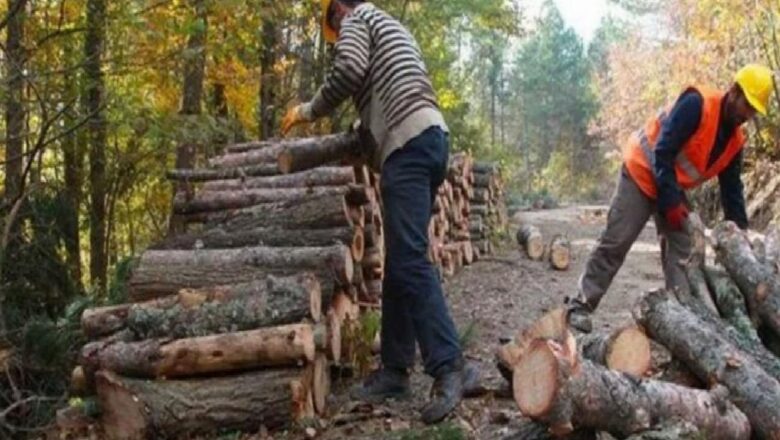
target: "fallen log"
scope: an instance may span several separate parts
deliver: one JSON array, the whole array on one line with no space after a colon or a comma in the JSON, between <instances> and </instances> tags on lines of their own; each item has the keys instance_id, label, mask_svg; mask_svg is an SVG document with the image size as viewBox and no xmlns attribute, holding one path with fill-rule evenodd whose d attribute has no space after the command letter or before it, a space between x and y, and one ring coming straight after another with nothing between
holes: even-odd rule
<instances>
[{"instance_id":1,"label":"fallen log","mask_svg":"<svg viewBox=\"0 0 780 440\"><path fill-rule=\"evenodd\" d=\"M571 247L569 242L564 236L557 236L552 239L549 249L549 261L552 268L556 270L563 271L567 270L569 267L571 259Z\"/></svg>"},{"instance_id":2,"label":"fallen log","mask_svg":"<svg viewBox=\"0 0 780 440\"><path fill-rule=\"evenodd\" d=\"M531 260L539 260L543 257L545 250L542 234L537 227L530 225L522 225L518 231L516 236L517 242Z\"/></svg>"},{"instance_id":3,"label":"fallen log","mask_svg":"<svg viewBox=\"0 0 780 440\"><path fill-rule=\"evenodd\" d=\"M189 182L204 182L227 179L237 179L251 177L271 176L281 174L276 163L268 163L250 166L216 169L179 169L171 170L166 173L167 180Z\"/></svg>"},{"instance_id":4,"label":"fallen log","mask_svg":"<svg viewBox=\"0 0 780 440\"><path fill-rule=\"evenodd\" d=\"M285 367L301 365L315 360L316 350L325 350L329 344L329 331L324 325L293 324L277 327L268 327L247 331L183 339L152 339L136 342L119 342L106 347L98 354L100 368L130 377L153 378L183 378L218 373L227 373L263 367Z\"/></svg>"},{"instance_id":5,"label":"fallen log","mask_svg":"<svg viewBox=\"0 0 780 440\"><path fill-rule=\"evenodd\" d=\"M292 426L295 422L314 415L311 391L312 385L312 371L293 368L246 373L241 375L191 380L152 381L126 378L107 371L100 371L97 376L97 387L103 431L108 439L185 438L200 434L214 434L219 431L232 430L255 432L264 427L268 429L278 429Z\"/></svg>"},{"instance_id":6,"label":"fallen log","mask_svg":"<svg viewBox=\"0 0 780 440\"><path fill-rule=\"evenodd\" d=\"M724 270L715 267L705 266L704 273L707 285L714 298L718 312L723 319L745 337L752 345L760 345L761 343L758 334L749 317L743 296L734 282Z\"/></svg>"},{"instance_id":7,"label":"fallen log","mask_svg":"<svg viewBox=\"0 0 780 440\"><path fill-rule=\"evenodd\" d=\"M277 156L277 163L282 173L286 174L314 168L336 161L342 160L360 148L360 140L357 132L338 134L317 138L318 141L286 146Z\"/></svg>"},{"instance_id":8,"label":"fallen log","mask_svg":"<svg viewBox=\"0 0 780 440\"><path fill-rule=\"evenodd\" d=\"M292 174L283 174L271 176L242 179L222 180L209 182L203 185L202 191L234 191L248 189L282 189L330 186L343 186L357 183L356 170L352 167L329 167L325 166L312 169Z\"/></svg>"},{"instance_id":9,"label":"fallen log","mask_svg":"<svg viewBox=\"0 0 780 440\"><path fill-rule=\"evenodd\" d=\"M333 245L328 247L296 247L290 248L254 247L235 249L207 249L195 251L165 250L151 250L144 252L137 267L133 271L129 284L130 296L135 301L177 293L180 289L248 283L269 275L289 275L305 271L311 271L317 274L322 284L330 284L334 282L346 285L351 283L353 276L353 261L350 249L343 245Z\"/></svg>"},{"instance_id":10,"label":"fallen log","mask_svg":"<svg viewBox=\"0 0 780 440\"><path fill-rule=\"evenodd\" d=\"M536 339L515 366L513 381L514 396L522 413L534 420L548 424L553 434L567 434L578 428L589 428L621 437L652 429L658 421L682 418L696 426L710 440L725 440L750 439L751 428L747 417L728 401L724 391L708 391L692 389L673 384L647 379L641 379L607 369L582 358L553 341Z\"/></svg>"},{"instance_id":11,"label":"fallen log","mask_svg":"<svg viewBox=\"0 0 780 440\"><path fill-rule=\"evenodd\" d=\"M758 262L755 257L745 236L733 222L727 222L718 226L714 232L717 244L716 250L720 261L739 287L747 302L748 311L755 324L759 320L773 331L775 335L780 336L780 279L765 265Z\"/></svg>"},{"instance_id":12,"label":"fallen log","mask_svg":"<svg viewBox=\"0 0 780 440\"><path fill-rule=\"evenodd\" d=\"M780 383L760 367L755 360L737 348L723 335L714 331L712 327L664 291L660 290L648 293L643 297L634 313L635 318L648 332L652 338L665 346L677 358L684 363L702 380L708 383L719 383L728 388L730 398L747 416L759 438L780 439L780 414L777 410L780 406Z\"/></svg>"}]
</instances>

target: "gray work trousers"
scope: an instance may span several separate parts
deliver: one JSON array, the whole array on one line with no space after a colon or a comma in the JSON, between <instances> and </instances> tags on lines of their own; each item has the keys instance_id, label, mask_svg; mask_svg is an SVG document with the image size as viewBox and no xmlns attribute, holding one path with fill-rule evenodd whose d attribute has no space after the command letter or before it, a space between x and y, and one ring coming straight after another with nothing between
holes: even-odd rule
<instances>
[{"instance_id":1,"label":"gray work trousers","mask_svg":"<svg viewBox=\"0 0 780 440\"><path fill-rule=\"evenodd\" d=\"M652 215L655 220L661 246L661 253L663 268L667 289L678 288L688 291L689 287L686 275L679 262L690 256L691 238L683 231L673 231L665 220L658 212L655 201L645 195L623 167L620 174L616 191L612 199L607 218L607 226L600 237L596 247L589 257L579 283L579 299L595 310L624 261L628 252Z\"/></svg>"}]
</instances>

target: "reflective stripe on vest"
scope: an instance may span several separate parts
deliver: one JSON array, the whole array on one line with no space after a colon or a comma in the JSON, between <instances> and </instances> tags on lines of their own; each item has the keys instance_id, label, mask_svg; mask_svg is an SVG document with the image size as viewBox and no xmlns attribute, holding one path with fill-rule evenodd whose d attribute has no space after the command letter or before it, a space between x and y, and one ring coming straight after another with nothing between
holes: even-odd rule
<instances>
[{"instance_id":1,"label":"reflective stripe on vest","mask_svg":"<svg viewBox=\"0 0 780 440\"><path fill-rule=\"evenodd\" d=\"M704 181L703 177L696 168L682 151L675 157L675 164L680 167L695 184L699 184ZM637 137L639 138L641 148L646 158L653 169L655 168L655 155L653 149L651 149L646 133L644 129L640 129L637 133ZM667 115L665 111L661 110L658 115L659 122L662 126L665 121Z\"/></svg>"}]
</instances>

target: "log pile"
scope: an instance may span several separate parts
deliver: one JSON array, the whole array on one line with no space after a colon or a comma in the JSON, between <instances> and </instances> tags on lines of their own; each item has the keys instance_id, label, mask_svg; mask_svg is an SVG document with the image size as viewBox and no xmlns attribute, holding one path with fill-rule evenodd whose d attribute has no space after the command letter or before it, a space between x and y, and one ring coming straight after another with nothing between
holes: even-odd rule
<instances>
[{"instance_id":1,"label":"log pile","mask_svg":"<svg viewBox=\"0 0 780 440\"><path fill-rule=\"evenodd\" d=\"M181 184L174 200L170 236L148 248L137 260L128 283L130 303L86 310L81 325L90 342L83 347L72 387L97 395L105 434L110 439L177 438L229 430L285 429L308 419L326 415L330 365L357 366L359 356L370 356L374 337L367 341L360 330L361 314L380 309L385 252L379 175L349 160L360 144L354 133L313 138L249 143L228 146L225 154L210 159L207 169L172 170L167 177ZM461 153L452 157L446 179L435 199L431 225L431 258L449 274L474 260L469 218L474 179L472 157ZM497 192L489 198L490 210L500 199L494 180L488 186Z\"/></svg>"},{"instance_id":2,"label":"log pile","mask_svg":"<svg viewBox=\"0 0 780 440\"><path fill-rule=\"evenodd\" d=\"M644 438L662 432L686 431L695 438L722 439L780 439L780 357L771 350L780 338L780 281L776 259L778 231L772 228L752 241L731 222L721 224L712 231L706 231L697 216L692 215L685 227L695 243L692 255L683 264L688 276L689 288L648 292L641 298L633 313L635 323L605 334L575 335L569 330L565 310L553 311L500 347L497 356L499 370L510 381L515 399L522 413L547 427L552 435L605 431L619 438ZM673 358L666 366L651 366L649 338L666 348ZM705 257L708 236L720 266L713 266Z\"/></svg>"},{"instance_id":3,"label":"log pile","mask_svg":"<svg viewBox=\"0 0 780 440\"><path fill-rule=\"evenodd\" d=\"M504 184L501 169L498 163L484 162L475 162L472 167L473 177L473 189L468 197L471 204L469 219L470 225L469 232L472 243L480 255L488 255L493 253L491 238L506 228L508 223L507 209L504 199Z\"/></svg>"}]
</instances>

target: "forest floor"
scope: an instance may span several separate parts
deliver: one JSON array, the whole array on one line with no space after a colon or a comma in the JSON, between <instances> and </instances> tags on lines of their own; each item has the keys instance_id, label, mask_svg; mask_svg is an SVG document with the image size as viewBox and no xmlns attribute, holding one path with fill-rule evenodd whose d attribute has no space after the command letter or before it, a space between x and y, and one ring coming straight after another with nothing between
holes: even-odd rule
<instances>
[{"instance_id":1,"label":"forest floor","mask_svg":"<svg viewBox=\"0 0 780 440\"><path fill-rule=\"evenodd\" d=\"M466 343L466 356L481 367L484 385L490 390L484 397L465 400L449 420L437 428L426 429L419 420L419 411L426 401L432 380L423 374L419 363L413 375L414 400L372 407L349 402L347 389L355 383L334 384L334 409L336 416L317 438L330 439L457 439L464 438L487 439L503 439L528 421L520 417L506 385L495 367L494 356L501 337L511 336L519 329L525 328L544 313L561 305L567 295L575 295L577 282L588 255L605 225L607 207L580 205L551 210L516 213L511 220L512 238L520 222L530 223L540 228L546 240L557 234L567 235L572 244L572 265L566 272L553 271L546 262L529 261L513 243L506 242L498 252L464 269L454 277L445 281L445 290L454 320L462 333L467 327L472 329ZM631 309L644 291L664 285L654 222L649 222L594 316L594 325L597 329L614 327L631 321Z\"/></svg>"}]
</instances>

